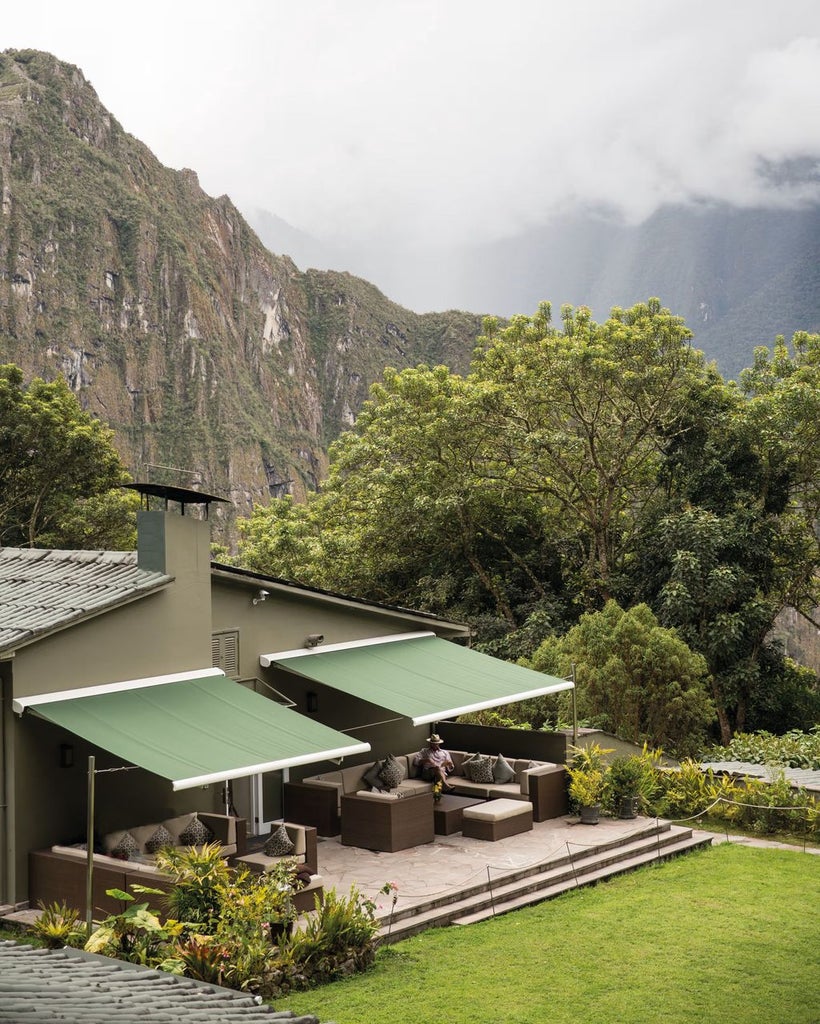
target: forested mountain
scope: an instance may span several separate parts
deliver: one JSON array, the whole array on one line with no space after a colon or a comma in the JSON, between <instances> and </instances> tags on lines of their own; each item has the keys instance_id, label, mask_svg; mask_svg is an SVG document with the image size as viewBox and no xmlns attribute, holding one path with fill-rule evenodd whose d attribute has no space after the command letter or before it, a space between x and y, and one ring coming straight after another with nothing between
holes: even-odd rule
<instances>
[{"instance_id":1,"label":"forested mountain","mask_svg":"<svg viewBox=\"0 0 820 1024\"><path fill-rule=\"evenodd\" d=\"M371 384L387 365L405 367L428 361L466 368L480 318L467 314L418 316L391 302L373 286L346 273L301 273L290 259L269 253L227 197L212 199L200 189L195 172L168 170L105 109L79 69L38 51L5 51L0 57L0 362L18 363L28 377L63 375L85 408L112 426L121 455L134 475L160 480L167 466L186 471L173 482L195 484L230 497L240 513L272 494L304 494L324 473L328 443L353 419Z\"/></svg>"},{"instance_id":2,"label":"forested mountain","mask_svg":"<svg viewBox=\"0 0 820 1024\"><path fill-rule=\"evenodd\" d=\"M742 369L752 364L755 346L771 346L776 336L820 329L820 209L741 209L722 204L664 207L640 225L627 226L599 216L575 214L555 218L550 224L497 242L444 250L431 245L425 252L364 252L351 245L330 248L262 211L250 212L251 223L274 252L288 252L300 266L344 266L377 282L380 288L416 309L459 307L502 316L533 313L541 300L589 306L597 320L604 320L613 306L628 307L651 296L660 296L666 306L685 319L694 334L694 344L715 360L724 376L735 378Z\"/></svg>"}]
</instances>

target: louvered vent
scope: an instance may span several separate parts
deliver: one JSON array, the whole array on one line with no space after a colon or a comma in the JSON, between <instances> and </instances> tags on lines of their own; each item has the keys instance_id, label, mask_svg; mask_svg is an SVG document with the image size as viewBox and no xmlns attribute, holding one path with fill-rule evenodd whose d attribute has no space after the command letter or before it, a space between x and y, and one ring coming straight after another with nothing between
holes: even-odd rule
<instances>
[{"instance_id":1,"label":"louvered vent","mask_svg":"<svg viewBox=\"0 0 820 1024\"><path fill-rule=\"evenodd\" d=\"M239 631L226 631L212 634L212 665L223 670L227 676L236 679L239 675Z\"/></svg>"}]
</instances>

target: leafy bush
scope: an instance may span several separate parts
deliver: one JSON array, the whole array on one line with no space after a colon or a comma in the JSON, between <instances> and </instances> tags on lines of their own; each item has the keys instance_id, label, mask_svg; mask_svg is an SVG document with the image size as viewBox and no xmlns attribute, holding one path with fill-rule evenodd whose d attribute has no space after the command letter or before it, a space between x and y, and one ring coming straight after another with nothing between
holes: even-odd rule
<instances>
[{"instance_id":1,"label":"leafy bush","mask_svg":"<svg viewBox=\"0 0 820 1024\"><path fill-rule=\"evenodd\" d=\"M789 783L782 772L777 777L768 782L758 779L747 779L741 796L738 802L742 805L738 809L738 821L756 833L765 834L801 832L806 828L806 813L807 803L805 791L795 790Z\"/></svg>"},{"instance_id":2,"label":"leafy bush","mask_svg":"<svg viewBox=\"0 0 820 1024\"><path fill-rule=\"evenodd\" d=\"M136 903L134 895L115 888L106 891L109 896L129 904L124 911L106 917L85 944L86 951L116 958L145 966L156 967L167 958L170 943L181 934L183 927L179 922L170 919L163 925L158 916L150 910L148 902ZM161 895L161 891L140 886L132 886L138 892Z\"/></svg>"},{"instance_id":3,"label":"leafy bush","mask_svg":"<svg viewBox=\"0 0 820 1024\"><path fill-rule=\"evenodd\" d=\"M664 770L659 773L661 792L652 809L653 813L676 820L705 815L714 820L726 821L758 833L785 833L820 837L820 809L806 789L792 787L782 774L771 781L750 778L734 779L705 770L695 761L684 761L678 770Z\"/></svg>"},{"instance_id":4,"label":"leafy bush","mask_svg":"<svg viewBox=\"0 0 820 1024\"><path fill-rule=\"evenodd\" d=\"M808 733L797 730L790 731L781 736L777 736L765 731L754 733L738 733L728 746L714 748L709 751L708 760L732 760L778 767L785 767L815 770L820 769L820 726L816 726Z\"/></svg>"},{"instance_id":5,"label":"leafy bush","mask_svg":"<svg viewBox=\"0 0 820 1024\"><path fill-rule=\"evenodd\" d=\"M733 805L717 803L720 799L735 800L741 791L730 779L723 776L716 776L711 769L704 771L696 761L686 760L675 770L664 770L659 773L660 792L653 809L656 814L675 819L690 818L708 811L717 816L721 816L722 808L726 808L724 816L733 818L737 814L728 810Z\"/></svg>"},{"instance_id":6,"label":"leafy bush","mask_svg":"<svg viewBox=\"0 0 820 1024\"><path fill-rule=\"evenodd\" d=\"M209 934L216 929L219 921L221 904L220 887L224 887L232 875L222 855L221 844L211 843L198 847L166 847L157 852L156 863L159 870L172 876L176 882L166 897L166 903L173 917Z\"/></svg>"},{"instance_id":7,"label":"leafy bush","mask_svg":"<svg viewBox=\"0 0 820 1024\"><path fill-rule=\"evenodd\" d=\"M85 940L85 932L78 913L76 909L69 907L64 903L54 903L46 905L41 902L39 905L42 912L32 926L32 930L36 937L48 948L60 948L64 946L81 946Z\"/></svg>"},{"instance_id":8,"label":"leafy bush","mask_svg":"<svg viewBox=\"0 0 820 1024\"><path fill-rule=\"evenodd\" d=\"M157 856L157 864L174 875L174 886L169 894L135 885L134 891L162 896L179 917L162 921L146 902L136 903L134 896L115 888L107 894L129 904L123 912L106 917L84 947L94 952L205 981L252 992L268 1000L369 967L375 958L375 938L378 928L375 903L352 888L348 897L339 897L331 888L300 929L292 928L297 916L292 895L300 885L291 859L283 860L266 873L254 874L245 868L231 869L210 847L166 850ZM382 892L394 891L388 882Z\"/></svg>"},{"instance_id":9,"label":"leafy bush","mask_svg":"<svg viewBox=\"0 0 820 1024\"><path fill-rule=\"evenodd\" d=\"M376 906L374 902L360 893L356 887L352 885L348 897L340 896L333 889L326 893L323 903L317 910L316 914L308 919L304 932L294 937L293 950L309 954L299 958L306 961L315 956L327 957L347 953L351 950L368 946L373 940L378 929L378 923L375 916Z\"/></svg>"},{"instance_id":10,"label":"leafy bush","mask_svg":"<svg viewBox=\"0 0 820 1024\"><path fill-rule=\"evenodd\" d=\"M660 789L658 770L661 754L661 750L652 750L645 745L640 754L618 757L612 760L605 774L603 802L608 813L618 813L621 800L636 799L638 811L644 813L653 806Z\"/></svg>"}]
</instances>

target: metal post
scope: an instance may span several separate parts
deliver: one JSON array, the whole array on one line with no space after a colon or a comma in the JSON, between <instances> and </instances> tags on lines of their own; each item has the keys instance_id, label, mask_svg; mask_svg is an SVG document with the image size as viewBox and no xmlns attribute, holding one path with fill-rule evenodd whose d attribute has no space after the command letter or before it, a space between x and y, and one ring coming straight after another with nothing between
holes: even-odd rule
<instances>
[{"instance_id":1,"label":"metal post","mask_svg":"<svg viewBox=\"0 0 820 1024\"><path fill-rule=\"evenodd\" d=\"M572 663L571 670L572 684L573 682L572 694L573 742L573 746L577 748L578 742L578 726L577 713L576 690L575 667L575 663Z\"/></svg>"},{"instance_id":2,"label":"metal post","mask_svg":"<svg viewBox=\"0 0 820 1024\"><path fill-rule=\"evenodd\" d=\"M492 916L495 917L495 906L493 889L492 884L490 864L487 865L488 886L489 896L490 894Z\"/></svg>"},{"instance_id":3,"label":"metal post","mask_svg":"<svg viewBox=\"0 0 820 1024\"><path fill-rule=\"evenodd\" d=\"M87 830L87 868L86 891L86 927L87 937L90 938L92 929L93 879L94 833L95 801L95 755L89 755L88 762Z\"/></svg>"}]
</instances>

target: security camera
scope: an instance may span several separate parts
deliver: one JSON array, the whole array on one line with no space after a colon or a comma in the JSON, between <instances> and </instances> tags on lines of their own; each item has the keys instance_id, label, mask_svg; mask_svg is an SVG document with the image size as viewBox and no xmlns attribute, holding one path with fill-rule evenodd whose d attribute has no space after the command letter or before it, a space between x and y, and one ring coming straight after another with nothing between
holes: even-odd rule
<instances>
[{"instance_id":1,"label":"security camera","mask_svg":"<svg viewBox=\"0 0 820 1024\"><path fill-rule=\"evenodd\" d=\"M253 604L256 605L259 603L264 602L269 595L269 591L264 589L260 589L257 593L256 597L253 598Z\"/></svg>"},{"instance_id":2,"label":"security camera","mask_svg":"<svg viewBox=\"0 0 820 1024\"><path fill-rule=\"evenodd\" d=\"M304 641L304 646L307 648L313 648L324 642L324 634L309 634Z\"/></svg>"}]
</instances>

